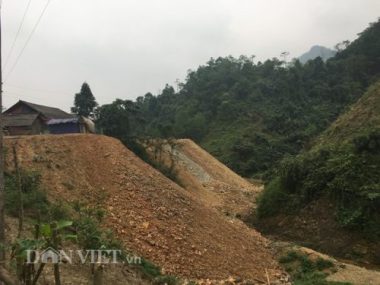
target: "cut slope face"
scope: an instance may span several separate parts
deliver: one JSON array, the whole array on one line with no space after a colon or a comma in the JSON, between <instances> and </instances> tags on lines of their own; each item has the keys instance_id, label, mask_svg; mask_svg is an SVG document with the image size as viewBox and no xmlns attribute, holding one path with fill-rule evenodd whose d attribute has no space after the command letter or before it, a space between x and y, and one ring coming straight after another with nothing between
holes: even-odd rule
<instances>
[{"instance_id":1,"label":"cut slope face","mask_svg":"<svg viewBox=\"0 0 380 285\"><path fill-rule=\"evenodd\" d=\"M266 271L273 281L281 272L267 246L267 240L257 232L236 221L228 221L215 211L206 207L194 196L168 179L138 158L117 140L105 136L83 135L68 135L64 136L34 136L6 139L8 149L12 143L16 143L21 167L38 170L42 175L43 182L51 199L70 202L79 201L103 207L106 211L106 224L128 248L160 265L166 273L192 278L227 279L230 275L247 279L266 280Z\"/></svg>"},{"instance_id":2,"label":"cut slope face","mask_svg":"<svg viewBox=\"0 0 380 285\"><path fill-rule=\"evenodd\" d=\"M181 139L179 140L159 140L147 141L143 143L151 158L158 164L163 164L172 171L177 182L187 190L195 195L207 206L214 208L223 213L229 216L233 216L244 217L251 213L255 206L255 201L257 194L261 191L261 187L252 184L232 171L192 141L188 139Z\"/></svg>"}]
</instances>

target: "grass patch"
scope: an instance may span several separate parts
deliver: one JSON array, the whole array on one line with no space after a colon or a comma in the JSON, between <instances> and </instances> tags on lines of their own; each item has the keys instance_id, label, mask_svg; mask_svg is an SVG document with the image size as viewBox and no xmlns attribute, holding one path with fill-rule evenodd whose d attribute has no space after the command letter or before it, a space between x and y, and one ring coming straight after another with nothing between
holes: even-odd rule
<instances>
[{"instance_id":1,"label":"grass patch","mask_svg":"<svg viewBox=\"0 0 380 285\"><path fill-rule=\"evenodd\" d=\"M299 253L295 251L289 251L288 253L280 258L279 261L283 265L285 269L291 276L293 280L295 285L351 285L350 283L334 282L327 281L326 278L328 275L328 271L334 272L335 268L334 264L330 261L325 259L319 258L315 260L310 260L306 254Z\"/></svg>"}]
</instances>

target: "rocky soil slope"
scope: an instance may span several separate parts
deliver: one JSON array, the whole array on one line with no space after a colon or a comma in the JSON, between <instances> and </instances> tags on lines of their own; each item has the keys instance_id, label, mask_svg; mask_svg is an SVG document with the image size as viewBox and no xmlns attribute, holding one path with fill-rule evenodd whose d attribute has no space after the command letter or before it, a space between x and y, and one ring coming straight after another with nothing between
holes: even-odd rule
<instances>
[{"instance_id":1,"label":"rocky soil slope","mask_svg":"<svg viewBox=\"0 0 380 285\"><path fill-rule=\"evenodd\" d=\"M43 183L50 198L57 201L72 202L79 201L104 208L107 214L106 224L128 248L160 265L166 273L197 279L206 278L221 280L232 276L264 282L269 278L273 280L279 279L282 272L269 249L267 240L254 230L250 229L237 220L229 220L216 211L205 206L203 202L190 192L180 187L138 158L117 140L105 136L85 135L67 135L63 136L33 136L5 139L8 150L12 144L17 144L19 159L22 168L35 169L42 174ZM8 160L8 170L11 164Z\"/></svg>"},{"instance_id":2,"label":"rocky soil slope","mask_svg":"<svg viewBox=\"0 0 380 285\"><path fill-rule=\"evenodd\" d=\"M178 140L152 140L143 142L143 144L154 163L163 164L172 171L176 181L186 189L197 196L205 205L216 209L228 216L243 218L252 212L255 206L255 200L258 193L262 190L262 186L255 186L231 170L192 141L188 139L182 139Z\"/></svg>"}]
</instances>

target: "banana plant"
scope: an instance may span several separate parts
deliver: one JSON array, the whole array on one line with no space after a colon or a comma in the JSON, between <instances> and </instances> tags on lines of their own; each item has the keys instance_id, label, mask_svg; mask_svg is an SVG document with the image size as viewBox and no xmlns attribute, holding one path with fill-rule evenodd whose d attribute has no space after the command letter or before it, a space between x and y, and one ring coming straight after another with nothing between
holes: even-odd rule
<instances>
[{"instance_id":1,"label":"banana plant","mask_svg":"<svg viewBox=\"0 0 380 285\"><path fill-rule=\"evenodd\" d=\"M18 239L13 245L12 258L16 260L17 274L20 281L26 285L35 285L44 269L46 263L40 263L36 269L37 257L35 254L38 251L42 251L49 248L59 251L62 246L64 241L69 240L75 240L77 239L76 235L68 234L65 231L72 226L73 222L64 220L45 224L39 224L35 225L35 231L34 238L30 239ZM59 263L54 263L54 269L55 285L61 285L59 267Z\"/></svg>"}]
</instances>

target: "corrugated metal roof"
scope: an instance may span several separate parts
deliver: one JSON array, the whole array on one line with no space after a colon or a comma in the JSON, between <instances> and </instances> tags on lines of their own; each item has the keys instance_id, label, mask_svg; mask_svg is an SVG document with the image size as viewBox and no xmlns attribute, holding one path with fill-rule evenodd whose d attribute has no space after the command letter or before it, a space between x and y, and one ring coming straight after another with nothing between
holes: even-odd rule
<instances>
[{"instance_id":1,"label":"corrugated metal roof","mask_svg":"<svg viewBox=\"0 0 380 285\"><path fill-rule=\"evenodd\" d=\"M79 120L79 118L77 118L73 117L75 118L59 119L52 119L47 122L48 125L62 124L69 123L77 123Z\"/></svg>"},{"instance_id":2,"label":"corrugated metal roof","mask_svg":"<svg viewBox=\"0 0 380 285\"><path fill-rule=\"evenodd\" d=\"M10 115L6 115L4 114L2 118L3 118L3 126L6 127L12 127L31 126L34 122L34 121L38 118L39 114L22 114Z\"/></svg>"},{"instance_id":3,"label":"corrugated metal roof","mask_svg":"<svg viewBox=\"0 0 380 285\"><path fill-rule=\"evenodd\" d=\"M79 116L77 117L65 119L52 119L47 122L47 125L51 126L63 124L76 123L84 124L89 132L91 133L95 133L96 131L95 127L95 123L90 119L83 116Z\"/></svg>"}]
</instances>

